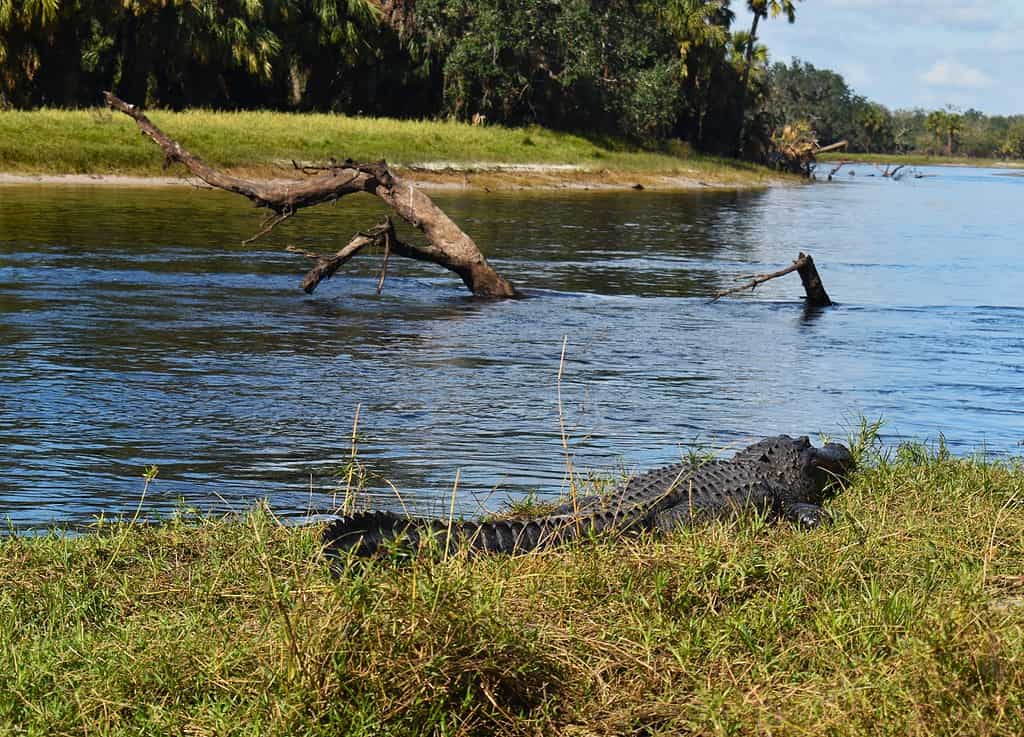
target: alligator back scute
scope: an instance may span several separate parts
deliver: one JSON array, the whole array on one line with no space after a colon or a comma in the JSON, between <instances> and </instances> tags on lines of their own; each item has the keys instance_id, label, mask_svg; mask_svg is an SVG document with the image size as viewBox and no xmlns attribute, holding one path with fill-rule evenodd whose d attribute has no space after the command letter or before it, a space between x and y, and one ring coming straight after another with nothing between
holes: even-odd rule
<instances>
[{"instance_id":1,"label":"alligator back scute","mask_svg":"<svg viewBox=\"0 0 1024 737\"><path fill-rule=\"evenodd\" d=\"M588 514L599 511L623 511L639 504L645 504L664 494L666 490L675 484L682 483L693 471L695 467L689 464L671 464L631 477L606 494L583 496L574 501L568 501L554 508L549 514L553 516L581 514Z\"/></svg>"}]
</instances>

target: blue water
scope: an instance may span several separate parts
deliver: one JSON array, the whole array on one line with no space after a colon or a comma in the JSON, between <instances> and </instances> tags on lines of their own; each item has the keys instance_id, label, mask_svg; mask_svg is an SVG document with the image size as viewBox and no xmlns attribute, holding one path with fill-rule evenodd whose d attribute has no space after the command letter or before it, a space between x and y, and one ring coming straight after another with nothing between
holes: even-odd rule
<instances>
[{"instance_id":1,"label":"blue water","mask_svg":"<svg viewBox=\"0 0 1024 737\"><path fill-rule=\"evenodd\" d=\"M444 506L459 473L458 509L470 515L525 493L558 494L565 481L557 381L564 338L561 414L576 469L609 474L673 461L692 444L719 449L776 432L847 437L862 417L885 419L884 442L945 440L955 453L1024 454L1024 257L1024 178L981 169L919 169L927 178L891 181L862 166L831 183L738 193L679 193L439 194L434 198L477 240L498 270L530 294L529 300L487 303L469 299L457 278L431 266L393 259L383 297L374 295L381 255L363 254L310 297L298 288L307 263L283 250L286 243L329 252L381 217L382 205L368 196L306 212L252 247L239 242L257 230L260 216L239 198L191 189L23 186L0 188L0 513L18 527L83 524L99 516L131 515L139 502L145 466L160 466L141 508L148 518L188 505L212 512L239 511L263 497L284 517L329 506L343 481L358 406L358 451L372 504L399 509ZM813 254L836 308L806 312L796 274L710 305L706 299L737 275L778 269L803 250Z\"/></svg>"}]
</instances>

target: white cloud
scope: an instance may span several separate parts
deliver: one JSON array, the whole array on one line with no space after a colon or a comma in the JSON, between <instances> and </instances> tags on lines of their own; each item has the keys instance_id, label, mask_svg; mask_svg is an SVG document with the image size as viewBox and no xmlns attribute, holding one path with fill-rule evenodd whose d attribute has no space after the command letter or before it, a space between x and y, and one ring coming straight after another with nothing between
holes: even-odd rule
<instances>
[{"instance_id":1,"label":"white cloud","mask_svg":"<svg viewBox=\"0 0 1024 737\"><path fill-rule=\"evenodd\" d=\"M930 69L921 75L921 80L930 85L944 87L952 87L978 89L993 86L993 80L980 70L952 60L939 60Z\"/></svg>"},{"instance_id":2,"label":"white cloud","mask_svg":"<svg viewBox=\"0 0 1024 737\"><path fill-rule=\"evenodd\" d=\"M1021 66L1022 47L1018 31L1024 27L1024 0L810 0L797 4L797 21L793 25L774 19L759 25L759 35L770 51L772 60L787 63L793 55L820 68L840 71L854 91L893 109L919 106L931 109L949 104L982 110L988 114L1024 114L1024 74L1014 74ZM737 1L730 6L737 12L737 28L748 28L752 20L745 3Z\"/></svg>"},{"instance_id":3,"label":"white cloud","mask_svg":"<svg viewBox=\"0 0 1024 737\"><path fill-rule=\"evenodd\" d=\"M885 23L897 28L905 24L912 24L916 27L941 27L958 32L971 31L990 31L1004 25L1017 13L1019 0L824 0L825 4L840 12L849 13L851 18L856 18L862 23L868 21L868 13L872 16L871 21Z\"/></svg>"}]
</instances>

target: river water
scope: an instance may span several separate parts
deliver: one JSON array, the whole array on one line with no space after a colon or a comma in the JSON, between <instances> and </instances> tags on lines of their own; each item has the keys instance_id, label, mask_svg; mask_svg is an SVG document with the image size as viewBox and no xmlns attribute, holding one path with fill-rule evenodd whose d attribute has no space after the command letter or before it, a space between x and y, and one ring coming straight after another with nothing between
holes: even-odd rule
<instances>
[{"instance_id":1,"label":"river water","mask_svg":"<svg viewBox=\"0 0 1024 737\"><path fill-rule=\"evenodd\" d=\"M142 516L153 518L186 506L217 513L243 510L262 497L284 518L327 507L343 486L357 407L360 457L373 506L427 510L445 507L458 473L457 509L470 515L534 490L546 497L564 489L562 423L577 470L611 474L675 461L691 447L724 448L778 432L846 438L863 418L884 420L883 441L944 439L954 452L1020 456L1024 439L1024 257L1024 178L978 169L921 169L931 177L890 181L860 168L832 183L736 193L577 192L533 194L436 194L435 199L478 241L498 270L530 294L527 300L490 303L469 299L456 277L430 266L393 258L383 297L374 295L380 254L362 255L310 297L298 288L307 263L282 249L287 243L329 252L383 215L382 204L367 196L307 211L252 247L239 242L257 230L261 216L238 197L194 189L22 186L0 188L0 514L17 527L79 525L103 516L131 515L139 504L145 466L160 467L142 502ZM836 308L806 312L796 274L710 305L706 298L739 274L779 269L803 250L813 253ZM559 367L565 346L559 411Z\"/></svg>"}]
</instances>

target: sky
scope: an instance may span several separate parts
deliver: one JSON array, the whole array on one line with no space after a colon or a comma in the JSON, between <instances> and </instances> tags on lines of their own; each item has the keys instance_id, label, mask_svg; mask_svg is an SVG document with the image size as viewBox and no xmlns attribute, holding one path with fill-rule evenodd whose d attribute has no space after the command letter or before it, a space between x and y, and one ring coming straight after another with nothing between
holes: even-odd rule
<instances>
[{"instance_id":1,"label":"sky","mask_svg":"<svg viewBox=\"0 0 1024 737\"><path fill-rule=\"evenodd\" d=\"M990 115L1024 114L1024 4L1024 0L804 0L796 4L796 23L789 25L784 16L760 21L758 39L768 47L771 61L789 63L793 57L841 73L852 90L891 109L920 107L930 110L952 106L965 110L973 108ZM732 7L736 14L734 29L749 29L752 18L744 0L733 0Z\"/></svg>"}]
</instances>

